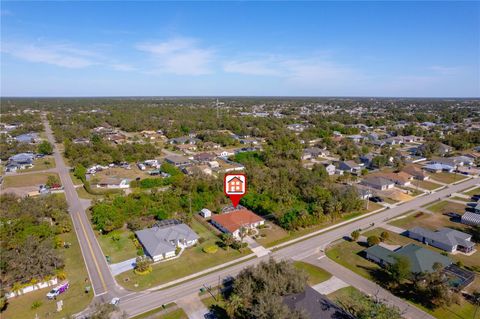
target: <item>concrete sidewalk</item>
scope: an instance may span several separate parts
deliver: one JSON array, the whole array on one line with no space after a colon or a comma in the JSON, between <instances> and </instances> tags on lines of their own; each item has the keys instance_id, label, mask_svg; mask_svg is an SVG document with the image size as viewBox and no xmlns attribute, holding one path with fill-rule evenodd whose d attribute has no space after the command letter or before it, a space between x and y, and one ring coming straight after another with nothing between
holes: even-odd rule
<instances>
[{"instance_id":1,"label":"concrete sidewalk","mask_svg":"<svg viewBox=\"0 0 480 319\"><path fill-rule=\"evenodd\" d=\"M316 285L312 286L313 289L322 294L327 295L345 287L348 287L349 285L340 279L334 276L331 277L331 278L326 281L320 283Z\"/></svg>"}]
</instances>

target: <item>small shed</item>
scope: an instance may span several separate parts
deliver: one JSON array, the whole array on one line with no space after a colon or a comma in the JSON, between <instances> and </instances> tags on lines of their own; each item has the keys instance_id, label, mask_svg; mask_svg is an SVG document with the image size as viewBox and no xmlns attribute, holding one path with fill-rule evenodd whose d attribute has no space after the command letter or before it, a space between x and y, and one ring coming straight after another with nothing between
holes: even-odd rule
<instances>
[{"instance_id":1,"label":"small shed","mask_svg":"<svg viewBox=\"0 0 480 319\"><path fill-rule=\"evenodd\" d=\"M204 218L210 218L212 214L212 213L209 209L205 208L204 208L200 211L200 215Z\"/></svg>"}]
</instances>

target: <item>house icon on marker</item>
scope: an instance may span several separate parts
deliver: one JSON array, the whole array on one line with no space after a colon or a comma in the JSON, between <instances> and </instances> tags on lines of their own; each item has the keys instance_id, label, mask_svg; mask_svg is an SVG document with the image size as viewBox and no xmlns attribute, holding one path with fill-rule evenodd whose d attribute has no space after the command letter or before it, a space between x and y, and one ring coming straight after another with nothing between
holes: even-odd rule
<instances>
[{"instance_id":1,"label":"house icon on marker","mask_svg":"<svg viewBox=\"0 0 480 319\"><path fill-rule=\"evenodd\" d=\"M230 193L243 193L244 191L244 183L240 178L235 176L236 177L234 177L227 181L227 192Z\"/></svg>"}]
</instances>

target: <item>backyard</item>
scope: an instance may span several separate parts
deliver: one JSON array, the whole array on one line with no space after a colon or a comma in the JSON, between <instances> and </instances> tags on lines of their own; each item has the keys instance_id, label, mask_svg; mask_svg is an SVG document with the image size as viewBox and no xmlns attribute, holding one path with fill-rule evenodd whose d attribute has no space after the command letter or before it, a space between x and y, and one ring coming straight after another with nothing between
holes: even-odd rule
<instances>
[{"instance_id":1,"label":"backyard","mask_svg":"<svg viewBox=\"0 0 480 319\"><path fill-rule=\"evenodd\" d=\"M72 244L69 249L61 248L64 252L65 260L65 270L70 286L68 290L57 298L57 301L62 300L64 304L62 312L56 312L56 301L47 299L45 295L52 288L47 288L36 291L17 297L8 300L8 304L6 309L0 316L3 319L28 319L35 318L36 314L41 318L64 318L81 311L88 306L91 301L93 296L93 292L85 293L85 288L88 284L88 276L78 242L75 234L72 229L72 232L62 235L64 241ZM34 309L31 307L35 301L42 303L38 308Z\"/></svg>"},{"instance_id":2,"label":"backyard","mask_svg":"<svg viewBox=\"0 0 480 319\"><path fill-rule=\"evenodd\" d=\"M118 283L128 289L135 290L143 290L149 288L208 269L214 266L222 264L250 254L250 250L246 248L239 251L228 248L227 249L219 248L217 252L212 254L205 253L202 249L205 247L215 245L220 239L208 229L193 218L191 226L194 231L204 240L202 243L187 249L183 252L182 256L176 259L157 263L152 266L153 270L151 273L142 276L134 274L133 271L124 272L116 277Z\"/></svg>"}]
</instances>

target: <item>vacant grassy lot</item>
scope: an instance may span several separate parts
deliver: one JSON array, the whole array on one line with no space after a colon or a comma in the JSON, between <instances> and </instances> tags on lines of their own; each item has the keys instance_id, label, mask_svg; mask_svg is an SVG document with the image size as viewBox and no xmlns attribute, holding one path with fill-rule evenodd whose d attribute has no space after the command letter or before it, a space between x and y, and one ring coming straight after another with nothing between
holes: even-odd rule
<instances>
[{"instance_id":1,"label":"vacant grassy lot","mask_svg":"<svg viewBox=\"0 0 480 319\"><path fill-rule=\"evenodd\" d=\"M431 214L420 212L415 212L405 217L389 222L389 224L402 228L407 229L417 226L428 228L434 230L443 227L448 227L458 229L458 228L465 229L466 227L465 225L455 222L451 221L449 217L440 213Z\"/></svg>"},{"instance_id":2,"label":"vacant grassy lot","mask_svg":"<svg viewBox=\"0 0 480 319\"><path fill-rule=\"evenodd\" d=\"M35 187L46 183L49 176L55 176L59 179L58 174L54 173L33 173L35 174L30 174L10 176L4 176L3 188L16 187L26 187L33 186Z\"/></svg>"},{"instance_id":3,"label":"vacant grassy lot","mask_svg":"<svg viewBox=\"0 0 480 319\"><path fill-rule=\"evenodd\" d=\"M47 156L43 158L36 159L33 161L34 167L27 169L18 171L21 172L37 171L44 170L54 168L56 164L53 156Z\"/></svg>"},{"instance_id":4,"label":"vacant grassy lot","mask_svg":"<svg viewBox=\"0 0 480 319\"><path fill-rule=\"evenodd\" d=\"M157 316L159 317L153 317L156 319L188 319L188 317L184 310L180 308L178 308L163 315Z\"/></svg>"},{"instance_id":5,"label":"vacant grassy lot","mask_svg":"<svg viewBox=\"0 0 480 319\"><path fill-rule=\"evenodd\" d=\"M110 256L112 263L116 263L127 260L131 258L135 258L137 256L136 251L137 251L132 239L128 237L134 236L134 233L128 230L117 230L105 235L98 235L97 238L100 245L104 254Z\"/></svg>"},{"instance_id":6,"label":"vacant grassy lot","mask_svg":"<svg viewBox=\"0 0 480 319\"><path fill-rule=\"evenodd\" d=\"M442 214L446 213L453 212L461 214L465 211L466 206L458 203L446 201L441 201L426 207L429 210L435 213L439 213Z\"/></svg>"},{"instance_id":7,"label":"vacant grassy lot","mask_svg":"<svg viewBox=\"0 0 480 319\"><path fill-rule=\"evenodd\" d=\"M142 178L151 177L146 171L140 171L136 165L131 165L131 169L129 170L119 167L110 168L99 172L92 176L93 179L100 179L108 177L112 177L125 178L132 180L134 180L138 177Z\"/></svg>"},{"instance_id":8,"label":"vacant grassy lot","mask_svg":"<svg viewBox=\"0 0 480 319\"><path fill-rule=\"evenodd\" d=\"M364 208L359 212L352 212L352 213L343 215L338 219L334 221L327 221L313 226L291 231L287 231L277 226L272 228L272 230L264 229L260 230L260 234L264 233L267 236L265 237L258 238L258 242L265 247L271 247L293 239L307 235L311 233L322 229L342 222L347 221L362 215L385 207L376 203L370 202L368 210Z\"/></svg>"},{"instance_id":9,"label":"vacant grassy lot","mask_svg":"<svg viewBox=\"0 0 480 319\"><path fill-rule=\"evenodd\" d=\"M426 181L417 180L413 180L412 183L413 187L417 187L417 186L423 189L430 190L434 190L438 188L442 187L442 185L431 181L430 180Z\"/></svg>"},{"instance_id":10,"label":"vacant grassy lot","mask_svg":"<svg viewBox=\"0 0 480 319\"><path fill-rule=\"evenodd\" d=\"M467 192L465 192L463 193L470 196L479 195L480 195L480 187L476 187L478 188L475 188Z\"/></svg>"},{"instance_id":11,"label":"vacant grassy lot","mask_svg":"<svg viewBox=\"0 0 480 319\"><path fill-rule=\"evenodd\" d=\"M56 300L63 300L64 304L63 312L56 313L56 301L47 299L45 296L51 288L42 289L25 295L9 299L7 308L0 316L3 319L33 319L37 313L40 318L64 318L81 311L91 302L93 295L92 290L88 294L84 292L85 286L88 285L88 276L78 242L72 229L71 233L62 235L64 241L72 243L72 245L69 249L62 248L65 258L67 278L70 284L68 291L60 295ZM40 301L43 304L35 310L31 309L32 302Z\"/></svg>"},{"instance_id":12,"label":"vacant grassy lot","mask_svg":"<svg viewBox=\"0 0 480 319\"><path fill-rule=\"evenodd\" d=\"M219 248L215 254L208 254L202 251L203 247L209 246L218 242L220 239L204 226L194 219L192 220L192 229L201 237L205 239L203 243L187 249L183 253L181 257L173 260L158 263L153 266L153 270L150 274L143 276L136 275L132 270L121 274L116 277L118 283L131 290L142 290L180 278L224 263L247 255L252 252L248 249L244 249L241 251L230 249L225 249Z\"/></svg>"},{"instance_id":13,"label":"vacant grassy lot","mask_svg":"<svg viewBox=\"0 0 480 319\"><path fill-rule=\"evenodd\" d=\"M327 280L331 278L332 275L328 272L323 269L305 262L297 261L293 263L296 268L305 271L308 275L308 284L313 286L319 283Z\"/></svg>"},{"instance_id":14,"label":"vacant grassy lot","mask_svg":"<svg viewBox=\"0 0 480 319\"><path fill-rule=\"evenodd\" d=\"M441 172L439 173L431 174L431 178L437 181L444 183L449 184L463 180L467 178L465 175L459 174L449 173L445 172Z\"/></svg>"}]
</instances>

